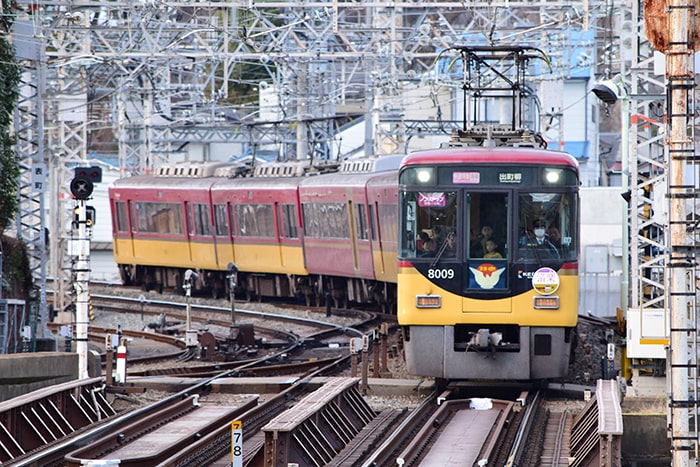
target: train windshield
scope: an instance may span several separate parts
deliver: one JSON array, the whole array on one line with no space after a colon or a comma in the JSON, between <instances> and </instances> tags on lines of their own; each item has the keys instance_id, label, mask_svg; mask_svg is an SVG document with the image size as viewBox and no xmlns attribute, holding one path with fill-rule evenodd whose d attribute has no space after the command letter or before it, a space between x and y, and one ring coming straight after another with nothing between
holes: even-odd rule
<instances>
[{"instance_id":1,"label":"train windshield","mask_svg":"<svg viewBox=\"0 0 700 467\"><path fill-rule=\"evenodd\" d=\"M466 194L469 215L468 230L470 234L468 254L469 258L486 258L493 260L507 258L508 248L508 232L510 231L508 209L508 192L486 193L474 192Z\"/></svg>"},{"instance_id":2,"label":"train windshield","mask_svg":"<svg viewBox=\"0 0 700 467\"><path fill-rule=\"evenodd\" d=\"M401 252L403 257L410 258L433 258L439 254L441 258L447 259L456 256L456 244L457 212L458 204L456 191L420 191L418 192L408 192L404 194L402 203L405 229L401 244Z\"/></svg>"},{"instance_id":3,"label":"train windshield","mask_svg":"<svg viewBox=\"0 0 700 467\"><path fill-rule=\"evenodd\" d=\"M402 194L402 222L405 227L400 242L400 256L404 258L436 258L441 261L459 257L470 260L481 261L486 257L494 264L504 262L509 258L516 261L576 261L578 248L577 215L577 198L574 192L547 192L499 191L495 192L443 191L429 189L425 191L407 191ZM459 235L463 231L470 235Z\"/></svg>"},{"instance_id":4,"label":"train windshield","mask_svg":"<svg viewBox=\"0 0 700 467\"><path fill-rule=\"evenodd\" d=\"M568 261L576 261L578 246L575 241L578 237L576 230L577 208L577 202L575 193L528 192L519 194L518 259L539 261L550 259Z\"/></svg>"}]
</instances>

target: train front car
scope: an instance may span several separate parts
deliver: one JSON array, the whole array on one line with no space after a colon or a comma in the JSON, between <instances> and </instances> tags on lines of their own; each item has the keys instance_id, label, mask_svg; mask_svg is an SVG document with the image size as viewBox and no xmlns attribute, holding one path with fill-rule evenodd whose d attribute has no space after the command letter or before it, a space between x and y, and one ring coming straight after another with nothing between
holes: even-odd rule
<instances>
[{"instance_id":1,"label":"train front car","mask_svg":"<svg viewBox=\"0 0 700 467\"><path fill-rule=\"evenodd\" d=\"M400 222L398 319L404 330L405 352L409 371L413 374L448 379L526 380L558 378L566 376L578 307L578 164L569 154L534 149L481 147L437 150L412 154L405 159L400 172Z\"/></svg>"}]
</instances>

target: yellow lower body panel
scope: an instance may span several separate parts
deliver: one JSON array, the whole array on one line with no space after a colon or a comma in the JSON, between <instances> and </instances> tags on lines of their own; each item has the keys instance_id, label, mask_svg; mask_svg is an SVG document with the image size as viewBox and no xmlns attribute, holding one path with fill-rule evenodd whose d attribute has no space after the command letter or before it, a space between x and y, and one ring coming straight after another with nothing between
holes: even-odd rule
<instances>
[{"instance_id":1,"label":"yellow lower body panel","mask_svg":"<svg viewBox=\"0 0 700 467\"><path fill-rule=\"evenodd\" d=\"M555 309L535 309L534 304L535 297L540 295L533 289L512 297L489 299L466 298L448 291L437 286L413 268L405 268L398 271L398 322L402 325L451 325L468 323L473 324L512 324L522 326L572 327L576 325L578 314L578 277L574 275L560 275L561 283L554 296L558 297L559 307ZM416 305L418 296L439 296L440 307L435 308L418 308Z\"/></svg>"}]
</instances>

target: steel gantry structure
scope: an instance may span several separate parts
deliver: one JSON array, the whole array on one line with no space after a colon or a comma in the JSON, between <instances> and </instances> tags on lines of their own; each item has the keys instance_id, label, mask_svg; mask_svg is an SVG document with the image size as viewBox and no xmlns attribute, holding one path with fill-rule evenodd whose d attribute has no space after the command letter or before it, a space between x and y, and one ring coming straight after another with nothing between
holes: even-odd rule
<instances>
[{"instance_id":1,"label":"steel gantry structure","mask_svg":"<svg viewBox=\"0 0 700 467\"><path fill-rule=\"evenodd\" d=\"M573 43L571 29L586 30L596 22L604 3L595 1L389 2L364 1L303 2L201 1L87 1L20 0L13 40L27 45L20 57L25 71L25 92L15 120L24 164L18 234L31 246L34 275L42 281L41 309L45 316L46 236L44 197L46 184L36 183L40 173L50 173L50 270L57 279L54 303L63 308L70 263L66 250L72 208L62 201L69 198L64 168L87 159L90 151L116 152L123 176L151 171L155 166L192 157L211 158L212 145L239 141L255 152L261 143L277 144L281 157L315 160L318 164L359 151L376 155L405 151L413 136L448 133L454 125L454 95L436 90L425 96L422 115L406 115L405 99L416 100L415 87L430 81L432 64L440 51L463 40L497 44L516 42L541 48L553 57L554 68L540 77L539 85L550 90L541 114L542 129L554 141L562 142L561 82L570 74L572 49L583 47L593 56L594 44ZM364 141L341 151L340 125L359 118L365 121ZM258 105L258 90L268 98L269 105ZM195 144L203 148L197 157L187 150Z\"/></svg>"},{"instance_id":2,"label":"steel gantry structure","mask_svg":"<svg viewBox=\"0 0 700 467\"><path fill-rule=\"evenodd\" d=\"M614 4L609 0L549 1L428 1L422 2L338 1L157 1L20 0L13 38L24 73L23 96L16 113L15 126L23 166L17 234L29 244L35 277L40 280L40 311L45 318L46 243L45 204L48 183L50 194L50 270L59 279L70 272L65 246L72 215L64 169L87 159L94 148L117 154L123 176L147 172L162 164L194 157L211 158L215 144L237 141L255 151L264 143L279 146L279 156L327 163L355 152L378 154L406 151L413 137L448 132L456 124L455 95L436 86L426 95L415 90L431 82L433 62L442 49L464 42L502 45L514 42L540 48L553 58L554 67L536 82L543 99L539 129L553 142L563 142L562 81L570 75L572 50L584 47L595 60L582 66L607 68L622 75L627 95L620 101L623 127L630 130L622 153L630 190L630 246L628 320L660 324L635 328L641 343L668 342L669 291L695 304L695 224L671 215L671 223L680 227L671 243L668 227L672 201L683 200L686 212L697 213L689 181L669 182L669 156L693 166L687 142L680 152L667 150L665 71L654 68L655 54L645 36L642 0ZM362 119L365 123L364 139L353 145L339 141L342 124ZM688 324L673 329L676 336L690 333L689 355L696 356L697 319L689 314ZM679 271L691 286L669 287L670 271ZM597 30L591 43L577 43L572 31L584 31ZM691 85L682 79L669 86L681 94ZM669 2L675 13L689 10L686 3ZM644 367L645 358L639 358L638 371L658 371L658 366ZM55 302L62 307L64 291L59 280ZM670 369L694 376L692 368L680 365ZM407 101L418 102L421 113L408 110ZM697 405L693 405L688 417L697 421ZM600 43L601 34L620 40ZM190 149L194 144L204 148L197 156ZM682 395L676 405L687 404L690 398ZM696 108L693 92L685 99Z\"/></svg>"},{"instance_id":3,"label":"steel gantry structure","mask_svg":"<svg viewBox=\"0 0 700 467\"><path fill-rule=\"evenodd\" d=\"M697 150L695 146L698 100L695 90L694 50L697 42L695 2L686 0L650 1L631 0L626 3L619 18L622 51L621 72L629 92L622 99L623 130L630 127L629 145L623 149L629 157L630 257L630 307L627 314L628 326L627 339L636 343L633 358L636 380L645 373L655 375L665 372L668 379L668 422L674 466L698 465L700 442L699 423L698 326L698 226L700 222L700 182Z\"/></svg>"}]
</instances>

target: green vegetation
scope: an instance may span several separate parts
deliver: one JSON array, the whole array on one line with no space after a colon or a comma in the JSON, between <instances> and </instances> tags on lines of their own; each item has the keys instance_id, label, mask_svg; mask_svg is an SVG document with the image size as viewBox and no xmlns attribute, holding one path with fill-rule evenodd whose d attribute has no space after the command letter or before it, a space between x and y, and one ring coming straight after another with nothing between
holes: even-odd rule
<instances>
[{"instance_id":1,"label":"green vegetation","mask_svg":"<svg viewBox=\"0 0 700 467\"><path fill-rule=\"evenodd\" d=\"M13 115L19 95L19 86L21 78L20 68L16 59L14 46L9 42L13 19L16 15L16 3L6 0L2 0L2 14L0 18L0 155L0 235L14 219L18 208L19 201L17 195L20 173L20 163L19 156L15 148L15 140L10 131L13 123Z\"/></svg>"}]
</instances>

